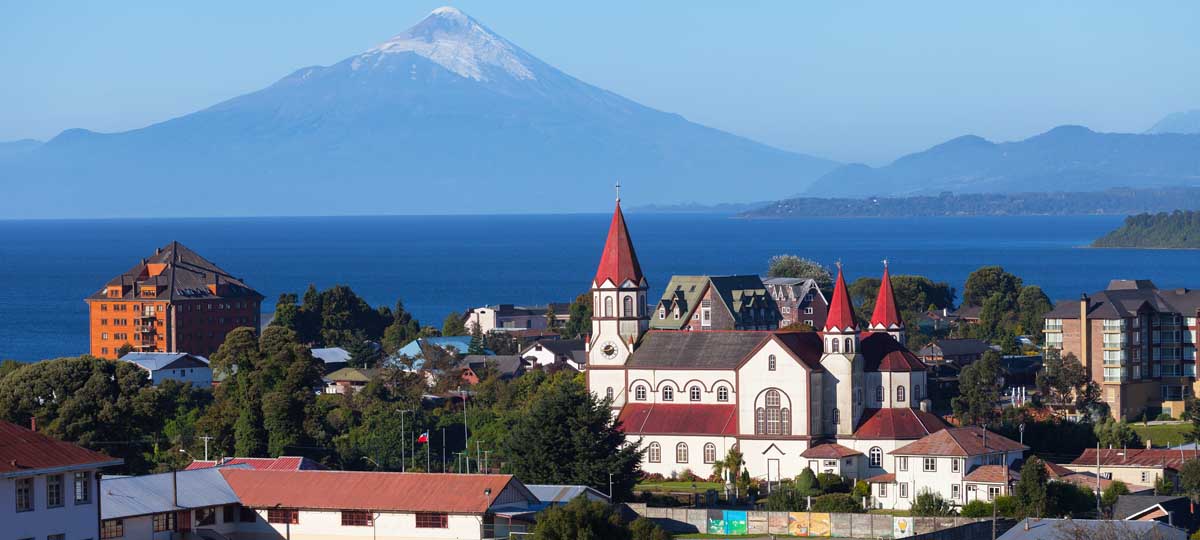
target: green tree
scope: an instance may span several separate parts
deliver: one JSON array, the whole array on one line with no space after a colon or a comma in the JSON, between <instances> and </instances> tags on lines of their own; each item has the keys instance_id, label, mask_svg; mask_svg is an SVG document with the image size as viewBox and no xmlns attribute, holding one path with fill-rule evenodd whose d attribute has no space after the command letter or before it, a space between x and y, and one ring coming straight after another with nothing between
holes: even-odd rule
<instances>
[{"instance_id":1,"label":"green tree","mask_svg":"<svg viewBox=\"0 0 1200 540\"><path fill-rule=\"evenodd\" d=\"M822 493L817 477L811 468L806 467L796 479L796 489L801 496L816 496Z\"/></svg>"},{"instance_id":2,"label":"green tree","mask_svg":"<svg viewBox=\"0 0 1200 540\"><path fill-rule=\"evenodd\" d=\"M817 482L822 493L826 494L833 493L849 493L850 487L842 477L836 474L830 473L821 473L817 475Z\"/></svg>"},{"instance_id":3,"label":"green tree","mask_svg":"<svg viewBox=\"0 0 1200 540\"><path fill-rule=\"evenodd\" d=\"M1047 507L1047 489L1048 475L1043 461L1035 456L1031 456L1021 467L1021 476L1015 487L1015 496L1021 515L1025 517L1042 517L1046 515Z\"/></svg>"},{"instance_id":4,"label":"green tree","mask_svg":"<svg viewBox=\"0 0 1200 540\"><path fill-rule=\"evenodd\" d=\"M591 293L589 292L577 296L568 309L569 313L567 321L560 330L560 332L564 338L573 339L586 335L591 332L591 321L593 310Z\"/></svg>"},{"instance_id":5,"label":"green tree","mask_svg":"<svg viewBox=\"0 0 1200 540\"><path fill-rule=\"evenodd\" d=\"M1101 497L1101 504L1107 514L1111 514L1111 510L1121 495L1126 495L1130 493L1128 488L1125 483L1119 480L1113 480L1103 491Z\"/></svg>"},{"instance_id":6,"label":"green tree","mask_svg":"<svg viewBox=\"0 0 1200 540\"><path fill-rule=\"evenodd\" d=\"M806 509L806 502L805 495L800 492L796 487L794 483L785 481L774 488L768 496L765 503L765 510L772 511L802 511Z\"/></svg>"},{"instance_id":7,"label":"green tree","mask_svg":"<svg viewBox=\"0 0 1200 540\"><path fill-rule=\"evenodd\" d=\"M281 295L276 307L277 316L272 325L294 330L299 342L316 346L337 346L346 347L362 336L369 340L378 341L382 339L386 328L394 322L395 317L391 310L385 306L373 308L346 285L336 285L324 291L319 291L311 284L304 294L300 305L295 307L295 295Z\"/></svg>"},{"instance_id":8,"label":"green tree","mask_svg":"<svg viewBox=\"0 0 1200 540\"><path fill-rule=\"evenodd\" d=\"M911 506L910 510L913 516L934 517L942 517L954 515L954 507L951 503L936 492L929 489L923 489L915 498Z\"/></svg>"},{"instance_id":9,"label":"green tree","mask_svg":"<svg viewBox=\"0 0 1200 540\"><path fill-rule=\"evenodd\" d=\"M588 391L581 378L571 377L563 373L541 389L527 409L514 424L502 447L506 458L515 475L528 483L586 485L606 492L611 473L615 500L628 500L639 477L642 452L633 445L628 445L618 423L613 417L607 400L598 400Z\"/></svg>"},{"instance_id":10,"label":"green tree","mask_svg":"<svg viewBox=\"0 0 1200 540\"><path fill-rule=\"evenodd\" d=\"M1019 334L1033 336L1035 343L1040 343L1044 324L1043 316L1054 308L1050 299L1040 287L1033 285L1029 285L1021 288L1017 302L1017 308L1019 313L1018 322L1019 326L1017 330Z\"/></svg>"},{"instance_id":11,"label":"green tree","mask_svg":"<svg viewBox=\"0 0 1200 540\"><path fill-rule=\"evenodd\" d=\"M1102 421L1094 424L1094 430L1100 446L1112 448L1137 448L1143 446L1142 441L1136 431L1125 422L1117 421L1110 418L1107 418Z\"/></svg>"},{"instance_id":12,"label":"green tree","mask_svg":"<svg viewBox=\"0 0 1200 540\"><path fill-rule=\"evenodd\" d=\"M1179 472L1179 489L1194 501L1200 501L1200 460L1192 459L1184 462Z\"/></svg>"},{"instance_id":13,"label":"green tree","mask_svg":"<svg viewBox=\"0 0 1200 540\"><path fill-rule=\"evenodd\" d=\"M768 277L783 277L809 279L813 279L822 290L830 290L833 284L833 276L828 268L812 260L789 254L783 254L772 257L768 263Z\"/></svg>"},{"instance_id":14,"label":"green tree","mask_svg":"<svg viewBox=\"0 0 1200 540\"><path fill-rule=\"evenodd\" d=\"M843 513L860 513L864 512L862 507L849 493L833 493L816 497L812 499L812 504L811 511L818 512Z\"/></svg>"},{"instance_id":15,"label":"green tree","mask_svg":"<svg viewBox=\"0 0 1200 540\"><path fill-rule=\"evenodd\" d=\"M736 446L730 448L722 459L716 461L712 466L712 473L714 477L727 484L732 484L736 487L736 483L735 478L745 465L744 456ZM815 483L815 476L813 480Z\"/></svg>"},{"instance_id":16,"label":"green tree","mask_svg":"<svg viewBox=\"0 0 1200 540\"><path fill-rule=\"evenodd\" d=\"M392 311L393 317L392 323L385 330L381 342L384 352L388 354L393 354L402 347L418 337L421 331L420 323L405 309L402 301L397 299L396 308Z\"/></svg>"},{"instance_id":17,"label":"green tree","mask_svg":"<svg viewBox=\"0 0 1200 540\"><path fill-rule=\"evenodd\" d=\"M913 323L924 313L931 309L939 310L952 307L956 293L955 289L945 282L935 282L926 277L911 275L893 275L891 279L894 296L902 320ZM868 320L873 312L881 282L879 277L864 277L856 280L848 286L848 290L862 320ZM915 324L909 324L910 332L915 330Z\"/></svg>"},{"instance_id":18,"label":"green tree","mask_svg":"<svg viewBox=\"0 0 1200 540\"><path fill-rule=\"evenodd\" d=\"M559 326L559 322L557 318L557 315L552 305L548 305L545 315L546 327L548 329L555 329Z\"/></svg>"},{"instance_id":19,"label":"green tree","mask_svg":"<svg viewBox=\"0 0 1200 540\"><path fill-rule=\"evenodd\" d=\"M987 299L996 294L1001 295L1002 306L1016 306L1022 283L1021 279L1007 272L1001 266L984 266L969 274L965 284L962 298L964 306L983 306Z\"/></svg>"},{"instance_id":20,"label":"green tree","mask_svg":"<svg viewBox=\"0 0 1200 540\"><path fill-rule=\"evenodd\" d=\"M631 532L622 524L620 516L614 506L597 501L589 501L582 495L562 506L552 506L540 514L533 530L533 539L538 540L631 540Z\"/></svg>"},{"instance_id":21,"label":"green tree","mask_svg":"<svg viewBox=\"0 0 1200 540\"><path fill-rule=\"evenodd\" d=\"M1200 442L1200 401L1195 398L1189 398L1185 403L1185 415L1190 421L1191 425L1191 429L1183 435L1188 442Z\"/></svg>"},{"instance_id":22,"label":"green tree","mask_svg":"<svg viewBox=\"0 0 1200 540\"><path fill-rule=\"evenodd\" d=\"M671 540L672 536L650 519L643 517L639 517L631 522L629 527L631 535L631 540Z\"/></svg>"},{"instance_id":23,"label":"green tree","mask_svg":"<svg viewBox=\"0 0 1200 540\"><path fill-rule=\"evenodd\" d=\"M960 395L951 400L954 415L962 425L979 425L992 422L997 418L996 403L1000 396L1001 388L1000 358L997 352L989 350L977 361L962 369L959 380Z\"/></svg>"},{"instance_id":24,"label":"green tree","mask_svg":"<svg viewBox=\"0 0 1200 540\"><path fill-rule=\"evenodd\" d=\"M485 354L485 349L484 336L479 325L471 325L470 331L469 333L471 337L466 354L471 355L481 355Z\"/></svg>"},{"instance_id":25,"label":"green tree","mask_svg":"<svg viewBox=\"0 0 1200 540\"><path fill-rule=\"evenodd\" d=\"M300 309L298 296L294 293L281 293L276 303L275 311L272 319L269 325L295 329L298 322Z\"/></svg>"},{"instance_id":26,"label":"green tree","mask_svg":"<svg viewBox=\"0 0 1200 540\"><path fill-rule=\"evenodd\" d=\"M463 336L468 334L463 316L459 313L452 312L444 318L441 332L443 336Z\"/></svg>"}]
</instances>

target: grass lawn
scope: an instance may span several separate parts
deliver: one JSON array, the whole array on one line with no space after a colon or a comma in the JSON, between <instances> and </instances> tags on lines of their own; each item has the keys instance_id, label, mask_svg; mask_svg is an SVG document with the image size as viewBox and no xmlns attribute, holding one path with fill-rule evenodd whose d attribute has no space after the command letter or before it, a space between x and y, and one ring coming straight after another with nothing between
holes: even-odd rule
<instances>
[{"instance_id":1,"label":"grass lawn","mask_svg":"<svg viewBox=\"0 0 1200 540\"><path fill-rule=\"evenodd\" d=\"M654 482L639 483L635 486L634 491L636 493L643 491L660 492L693 492L693 482L675 481L660 481ZM723 484L716 482L698 481L694 483L696 493L703 493L709 489L714 489L719 492L723 490Z\"/></svg>"},{"instance_id":2,"label":"grass lawn","mask_svg":"<svg viewBox=\"0 0 1200 540\"><path fill-rule=\"evenodd\" d=\"M1139 423L1129 424L1135 432L1136 431L1143 441L1149 439L1155 447L1161 447L1181 444L1185 442L1184 435L1191 432L1193 424L1189 423L1169 424L1151 425L1145 426Z\"/></svg>"},{"instance_id":3,"label":"grass lawn","mask_svg":"<svg viewBox=\"0 0 1200 540\"><path fill-rule=\"evenodd\" d=\"M681 534L673 535L672 538L679 539L725 539L746 537L749 538L766 538L770 536L766 534L741 535L719 534L694 533ZM774 538L802 538L797 536L774 534Z\"/></svg>"}]
</instances>

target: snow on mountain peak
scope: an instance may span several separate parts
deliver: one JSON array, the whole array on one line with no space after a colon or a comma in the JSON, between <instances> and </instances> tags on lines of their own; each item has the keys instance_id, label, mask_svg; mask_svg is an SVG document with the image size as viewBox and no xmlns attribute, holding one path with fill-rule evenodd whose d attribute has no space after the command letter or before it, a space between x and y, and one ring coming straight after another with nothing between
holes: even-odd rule
<instances>
[{"instance_id":1,"label":"snow on mountain peak","mask_svg":"<svg viewBox=\"0 0 1200 540\"><path fill-rule=\"evenodd\" d=\"M422 21L400 34L365 52L353 61L352 66L355 70L372 67L385 59L388 55L409 52L422 56L461 76L479 81L488 81L489 68L499 69L518 80L532 80L536 78L531 68L532 57L456 8L445 5L434 10Z\"/></svg>"}]
</instances>

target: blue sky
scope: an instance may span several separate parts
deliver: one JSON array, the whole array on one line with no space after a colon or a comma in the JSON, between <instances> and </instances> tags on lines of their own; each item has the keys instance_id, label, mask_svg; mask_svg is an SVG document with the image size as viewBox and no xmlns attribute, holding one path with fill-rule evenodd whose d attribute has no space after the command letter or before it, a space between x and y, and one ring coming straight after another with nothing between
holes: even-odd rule
<instances>
[{"instance_id":1,"label":"blue sky","mask_svg":"<svg viewBox=\"0 0 1200 540\"><path fill-rule=\"evenodd\" d=\"M779 147L845 161L883 162L969 132L995 140L1017 140L1064 123L1083 124L1100 131L1142 131L1167 113L1200 107L1200 40L1196 36L1200 2L671 2L458 2L450 2L541 59L583 80L661 109ZM334 63L404 30L443 2L274 2L80 2L0 0L0 140L50 137L69 127L118 132L177 116L262 87L302 66Z\"/></svg>"}]
</instances>

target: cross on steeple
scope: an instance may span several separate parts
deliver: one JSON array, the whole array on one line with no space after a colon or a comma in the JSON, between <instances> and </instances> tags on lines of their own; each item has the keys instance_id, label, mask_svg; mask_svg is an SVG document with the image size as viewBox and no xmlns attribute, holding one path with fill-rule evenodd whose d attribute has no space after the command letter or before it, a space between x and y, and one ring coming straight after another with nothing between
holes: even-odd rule
<instances>
[{"instance_id":1,"label":"cross on steeple","mask_svg":"<svg viewBox=\"0 0 1200 540\"><path fill-rule=\"evenodd\" d=\"M616 195L616 202L620 203L620 188L621 186L619 180L618 180L615 185Z\"/></svg>"}]
</instances>

